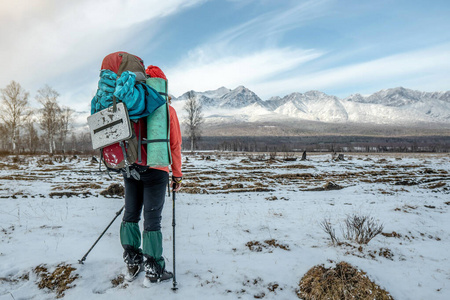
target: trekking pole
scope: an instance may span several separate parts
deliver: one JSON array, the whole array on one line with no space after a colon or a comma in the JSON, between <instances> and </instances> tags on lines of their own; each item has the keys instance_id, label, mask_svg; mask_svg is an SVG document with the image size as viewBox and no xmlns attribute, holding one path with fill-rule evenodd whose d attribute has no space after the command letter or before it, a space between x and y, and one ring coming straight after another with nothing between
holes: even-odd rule
<instances>
[{"instance_id":1,"label":"trekking pole","mask_svg":"<svg viewBox=\"0 0 450 300\"><path fill-rule=\"evenodd\" d=\"M177 285L176 276L176 272L175 253L175 224L176 226L175 219L175 207L176 193L174 190L172 191L173 203L173 216L172 220L173 232L173 285L172 290L175 291L178 289ZM173 190L174 188L175 190L176 183L173 183Z\"/></svg>"},{"instance_id":2,"label":"trekking pole","mask_svg":"<svg viewBox=\"0 0 450 300\"><path fill-rule=\"evenodd\" d=\"M84 262L86 259L91 250L94 248L97 243L102 237L113 223L116 219L122 212L125 207L125 204L117 213L116 211L116 215L110 223L98 238L92 246L82 258L78 261L80 264L84 264Z\"/></svg>"}]
</instances>

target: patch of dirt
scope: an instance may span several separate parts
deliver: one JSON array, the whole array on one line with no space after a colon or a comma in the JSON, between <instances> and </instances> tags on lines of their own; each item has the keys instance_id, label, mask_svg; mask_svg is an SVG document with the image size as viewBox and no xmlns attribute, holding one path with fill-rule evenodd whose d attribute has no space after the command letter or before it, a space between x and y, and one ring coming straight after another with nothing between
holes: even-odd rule
<instances>
[{"instance_id":1,"label":"patch of dirt","mask_svg":"<svg viewBox=\"0 0 450 300\"><path fill-rule=\"evenodd\" d=\"M381 234L386 237L388 237L401 238L402 236L403 235L396 233L398 232L393 231L392 233L386 233L382 232Z\"/></svg>"},{"instance_id":2,"label":"patch of dirt","mask_svg":"<svg viewBox=\"0 0 450 300\"><path fill-rule=\"evenodd\" d=\"M394 255L390 249L388 248L380 248L378 255L382 257L384 257L388 259L393 260Z\"/></svg>"},{"instance_id":3,"label":"patch of dirt","mask_svg":"<svg viewBox=\"0 0 450 300\"><path fill-rule=\"evenodd\" d=\"M124 197L124 193L125 191L124 187L120 184L116 183L112 183L107 189L100 192L100 195L107 197L111 197L115 196Z\"/></svg>"},{"instance_id":4,"label":"patch of dirt","mask_svg":"<svg viewBox=\"0 0 450 300\"><path fill-rule=\"evenodd\" d=\"M261 252L264 250L262 249L267 249L269 253L272 253L274 248L279 248L290 252L289 245L280 244L277 240L273 239L270 240L265 240L263 243L258 241L250 241L246 243L246 245L249 249L250 251L255 252Z\"/></svg>"},{"instance_id":5,"label":"patch of dirt","mask_svg":"<svg viewBox=\"0 0 450 300\"><path fill-rule=\"evenodd\" d=\"M111 280L112 287L114 288L118 287L124 289L128 287L128 285L129 284L125 283L124 277L125 278L123 274L121 274Z\"/></svg>"},{"instance_id":6,"label":"patch of dirt","mask_svg":"<svg viewBox=\"0 0 450 300\"><path fill-rule=\"evenodd\" d=\"M411 213L412 211L417 209L419 207L410 205L405 205L401 208L395 208L394 211L401 211L407 213Z\"/></svg>"},{"instance_id":7,"label":"patch of dirt","mask_svg":"<svg viewBox=\"0 0 450 300\"><path fill-rule=\"evenodd\" d=\"M10 175L6 176L2 176L1 175L0 180L15 180L20 181L18 180L29 181L42 180L42 178L32 176L16 175ZM51 177L46 177L49 178Z\"/></svg>"},{"instance_id":8,"label":"patch of dirt","mask_svg":"<svg viewBox=\"0 0 450 300\"><path fill-rule=\"evenodd\" d=\"M71 170L71 167L69 166L64 165L62 166L56 166L52 168L41 169L40 171L48 174L49 173L61 171Z\"/></svg>"},{"instance_id":9,"label":"patch of dirt","mask_svg":"<svg viewBox=\"0 0 450 300\"><path fill-rule=\"evenodd\" d=\"M299 173L295 174L277 174L270 177L273 179L299 179L308 180L313 178L316 179L321 179L316 176L316 175L309 173Z\"/></svg>"},{"instance_id":10,"label":"patch of dirt","mask_svg":"<svg viewBox=\"0 0 450 300\"><path fill-rule=\"evenodd\" d=\"M17 283L20 281L16 278L10 277L0 277L0 283Z\"/></svg>"},{"instance_id":11,"label":"patch of dirt","mask_svg":"<svg viewBox=\"0 0 450 300\"><path fill-rule=\"evenodd\" d=\"M272 192L275 190L271 189L258 187L248 187L250 188L238 189L228 190L221 192L225 194L233 193L237 193L252 192Z\"/></svg>"},{"instance_id":12,"label":"patch of dirt","mask_svg":"<svg viewBox=\"0 0 450 300\"><path fill-rule=\"evenodd\" d=\"M277 289L282 290L283 290L283 288L279 286L279 284L275 282L276 283L269 283L268 285L268 289L270 292L274 292L275 293Z\"/></svg>"},{"instance_id":13,"label":"patch of dirt","mask_svg":"<svg viewBox=\"0 0 450 300\"><path fill-rule=\"evenodd\" d=\"M446 186L446 183L444 182L440 182L433 184L426 187L426 188L431 189L435 189L440 188Z\"/></svg>"},{"instance_id":14,"label":"patch of dirt","mask_svg":"<svg viewBox=\"0 0 450 300\"><path fill-rule=\"evenodd\" d=\"M0 169L3 170L18 170L19 168L20 167L16 164L4 163L0 162Z\"/></svg>"},{"instance_id":15,"label":"patch of dirt","mask_svg":"<svg viewBox=\"0 0 450 300\"><path fill-rule=\"evenodd\" d=\"M277 166L277 169L315 169L315 167L314 166L310 166L306 165L297 164L295 165L287 165Z\"/></svg>"},{"instance_id":16,"label":"patch of dirt","mask_svg":"<svg viewBox=\"0 0 450 300\"><path fill-rule=\"evenodd\" d=\"M394 298L386 291L370 280L365 272L359 270L345 262L340 262L333 268L326 268L322 265L315 266L308 271L299 282L296 292L298 298L306 300L327 299L346 299L377 300L390 300Z\"/></svg>"},{"instance_id":17,"label":"patch of dirt","mask_svg":"<svg viewBox=\"0 0 450 300\"><path fill-rule=\"evenodd\" d=\"M322 187L307 189L303 191L322 191L339 190L345 188L331 181L329 181Z\"/></svg>"},{"instance_id":18,"label":"patch of dirt","mask_svg":"<svg viewBox=\"0 0 450 300\"><path fill-rule=\"evenodd\" d=\"M68 198L73 197L77 197L81 195L82 196L86 198L87 197L93 195L89 192L78 193L76 192L70 192L64 191L66 192L53 192L49 193L49 197L51 198L56 197L60 197L61 199L64 195L65 196Z\"/></svg>"},{"instance_id":19,"label":"patch of dirt","mask_svg":"<svg viewBox=\"0 0 450 300\"><path fill-rule=\"evenodd\" d=\"M242 183L232 184L229 183L225 185L221 188L224 189L237 189L242 188L240 189L244 188L244 185Z\"/></svg>"},{"instance_id":20,"label":"patch of dirt","mask_svg":"<svg viewBox=\"0 0 450 300\"><path fill-rule=\"evenodd\" d=\"M82 184L68 187L68 189L73 190L77 190L94 189L99 189L102 187L98 184L94 183L84 183Z\"/></svg>"},{"instance_id":21,"label":"patch of dirt","mask_svg":"<svg viewBox=\"0 0 450 300\"><path fill-rule=\"evenodd\" d=\"M65 291L76 286L72 284L80 275L71 273L76 270L72 265L68 264L60 263L52 273L49 272L46 265L40 265L33 269L33 271L39 278L37 284L39 289L48 289L56 293L56 298L61 298L65 296Z\"/></svg>"},{"instance_id":22,"label":"patch of dirt","mask_svg":"<svg viewBox=\"0 0 450 300\"><path fill-rule=\"evenodd\" d=\"M195 194L209 194L209 192L205 189L200 188L196 187L192 188L187 188L182 186L182 190L181 188L180 193Z\"/></svg>"}]
</instances>

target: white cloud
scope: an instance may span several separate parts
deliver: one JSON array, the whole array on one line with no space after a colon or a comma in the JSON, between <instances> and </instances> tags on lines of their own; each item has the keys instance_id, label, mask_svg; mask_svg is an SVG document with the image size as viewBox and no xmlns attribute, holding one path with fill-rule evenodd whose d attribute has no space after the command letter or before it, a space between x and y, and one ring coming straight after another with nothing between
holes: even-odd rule
<instances>
[{"instance_id":1,"label":"white cloud","mask_svg":"<svg viewBox=\"0 0 450 300\"><path fill-rule=\"evenodd\" d=\"M139 23L160 18L177 12L185 8L206 0L167 0L163 1L155 0L130 0L126 1L118 0L96 1L83 0L73 1L43 0L17 0L3 3L0 9L0 39L2 43L0 54L3 59L2 71L0 75L0 87L4 87L12 80L18 81L27 89L36 89L52 78L62 78L67 77L67 81L71 80L71 76L81 76L70 73L95 62L99 69L102 58L108 53L120 50L131 51L120 46L133 37L136 33L129 29ZM148 30L148 37L155 34L157 29L156 25L153 31ZM136 46L130 43L129 47Z\"/></svg>"},{"instance_id":2,"label":"white cloud","mask_svg":"<svg viewBox=\"0 0 450 300\"><path fill-rule=\"evenodd\" d=\"M216 45L229 46L234 43L242 45L247 44L259 44L263 41L271 41L278 38L283 32L303 26L312 20L319 18L331 13L326 7L333 0L311 0L298 3L289 7L283 6L283 10L269 12L261 15L239 25L231 28L217 35L210 43Z\"/></svg>"},{"instance_id":3,"label":"white cloud","mask_svg":"<svg viewBox=\"0 0 450 300\"><path fill-rule=\"evenodd\" d=\"M345 66L319 71L309 74L302 74L301 70L294 76L289 79L279 80L272 80L260 83L254 86L255 92L264 97L269 97L275 95L284 95L293 92L299 92L311 90L320 90L324 91L329 90L343 89L351 90L356 93L359 86L370 85L373 90L393 87L401 85L415 89L440 90L443 82L450 82L450 44L444 44L439 46L390 56L357 64L353 64ZM450 86L447 84L447 90ZM414 86L407 86L410 84Z\"/></svg>"},{"instance_id":4,"label":"white cloud","mask_svg":"<svg viewBox=\"0 0 450 300\"><path fill-rule=\"evenodd\" d=\"M292 4L287 10L285 5L282 10L273 11L256 17L243 23L218 33L207 42L193 50L183 59L173 67L167 70L170 82L170 92L177 96L191 89L198 90L216 89L221 86L233 88L239 85L244 85L250 88L260 82L272 80L283 73L294 69L305 62L313 60L323 55L323 51L309 50L290 47L277 47L274 41L281 33L302 26L311 20L320 17L329 12L322 8L332 0L315 0Z\"/></svg>"},{"instance_id":5,"label":"white cloud","mask_svg":"<svg viewBox=\"0 0 450 300\"><path fill-rule=\"evenodd\" d=\"M202 91L211 89L215 89L221 86L233 88L239 85L245 85L250 88L259 82L273 80L277 75L297 67L303 63L317 58L322 54L316 51L286 48L279 49L266 49L253 53L240 56L228 56L215 58L215 52L210 52L205 49L198 49L190 54L188 58L173 68L166 71L170 82L170 92L177 96L189 90L195 90Z\"/></svg>"}]
</instances>

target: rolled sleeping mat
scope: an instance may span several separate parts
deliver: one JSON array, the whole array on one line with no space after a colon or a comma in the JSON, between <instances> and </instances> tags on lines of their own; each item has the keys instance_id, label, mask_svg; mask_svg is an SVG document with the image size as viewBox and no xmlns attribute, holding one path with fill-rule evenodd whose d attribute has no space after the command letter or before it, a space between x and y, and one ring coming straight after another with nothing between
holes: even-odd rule
<instances>
[{"instance_id":1,"label":"rolled sleeping mat","mask_svg":"<svg viewBox=\"0 0 450 300\"><path fill-rule=\"evenodd\" d=\"M170 146L170 118L167 89L167 81L161 78L148 78L145 83L154 89L161 94L161 95L166 101L166 103L157 109L147 117L147 138L146 142L147 146L147 165L151 167L165 167L171 165L172 161Z\"/></svg>"}]
</instances>

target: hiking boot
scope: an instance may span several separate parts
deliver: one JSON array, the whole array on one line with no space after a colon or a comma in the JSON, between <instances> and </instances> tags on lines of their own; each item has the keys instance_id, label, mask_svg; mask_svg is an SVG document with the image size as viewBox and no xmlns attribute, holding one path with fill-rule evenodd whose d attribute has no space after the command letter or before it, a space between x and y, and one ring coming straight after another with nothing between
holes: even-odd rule
<instances>
[{"instance_id":1,"label":"hiking boot","mask_svg":"<svg viewBox=\"0 0 450 300\"><path fill-rule=\"evenodd\" d=\"M125 280L130 282L134 280L138 275L140 272L144 270L144 268L143 264L140 264L136 265L127 265L127 273L124 278Z\"/></svg>"},{"instance_id":2,"label":"hiking boot","mask_svg":"<svg viewBox=\"0 0 450 300\"><path fill-rule=\"evenodd\" d=\"M146 271L145 277L144 284L149 281L149 282L153 283L168 280L172 278L173 278L173 273L170 272L164 269L156 262L154 258L148 258L145 263L145 273Z\"/></svg>"},{"instance_id":3,"label":"hiking boot","mask_svg":"<svg viewBox=\"0 0 450 300\"><path fill-rule=\"evenodd\" d=\"M124 260L127 265L127 273L125 276L125 280L129 281L133 281L142 270L143 272L144 268L143 258L142 254L134 251L125 251L124 254Z\"/></svg>"}]
</instances>

